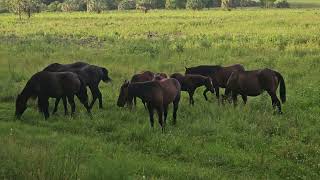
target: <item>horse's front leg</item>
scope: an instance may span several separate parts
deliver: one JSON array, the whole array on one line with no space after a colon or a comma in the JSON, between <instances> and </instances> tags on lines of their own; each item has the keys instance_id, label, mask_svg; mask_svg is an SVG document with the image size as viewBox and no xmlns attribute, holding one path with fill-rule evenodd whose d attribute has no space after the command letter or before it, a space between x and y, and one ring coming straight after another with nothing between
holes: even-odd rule
<instances>
[{"instance_id":1,"label":"horse's front leg","mask_svg":"<svg viewBox=\"0 0 320 180\"><path fill-rule=\"evenodd\" d=\"M220 104L220 100L219 91L219 87L216 87L215 89L216 97L218 101L218 104Z\"/></svg>"},{"instance_id":2,"label":"horse's front leg","mask_svg":"<svg viewBox=\"0 0 320 180\"><path fill-rule=\"evenodd\" d=\"M48 111L49 104L48 99L50 98L43 96L39 96L39 104L44 115L45 119L48 119L50 115L49 113L49 109Z\"/></svg>"},{"instance_id":3,"label":"horse's front leg","mask_svg":"<svg viewBox=\"0 0 320 180\"><path fill-rule=\"evenodd\" d=\"M158 120L160 125L162 129L162 132L165 132L165 126L163 120L163 107L161 106L156 108L158 115Z\"/></svg>"},{"instance_id":4,"label":"horse's front leg","mask_svg":"<svg viewBox=\"0 0 320 180\"><path fill-rule=\"evenodd\" d=\"M68 96L68 101L71 107L71 115L74 115L75 110L75 106L74 97L75 96L72 95Z\"/></svg>"},{"instance_id":5,"label":"horse's front leg","mask_svg":"<svg viewBox=\"0 0 320 180\"><path fill-rule=\"evenodd\" d=\"M55 103L54 109L52 113L53 114L55 114L57 111L58 106L61 98L59 97L60 98L56 98Z\"/></svg>"},{"instance_id":6,"label":"horse's front leg","mask_svg":"<svg viewBox=\"0 0 320 180\"><path fill-rule=\"evenodd\" d=\"M247 102L247 96L245 95L241 95L244 103L245 106Z\"/></svg>"},{"instance_id":7,"label":"horse's front leg","mask_svg":"<svg viewBox=\"0 0 320 180\"><path fill-rule=\"evenodd\" d=\"M237 105L237 96L238 94L237 93L233 91L232 94L232 98L234 106L235 108Z\"/></svg>"},{"instance_id":8,"label":"horse's front leg","mask_svg":"<svg viewBox=\"0 0 320 180\"><path fill-rule=\"evenodd\" d=\"M207 95L206 95L209 90L207 89L205 89L203 93L203 95L206 101L208 101Z\"/></svg>"}]
</instances>

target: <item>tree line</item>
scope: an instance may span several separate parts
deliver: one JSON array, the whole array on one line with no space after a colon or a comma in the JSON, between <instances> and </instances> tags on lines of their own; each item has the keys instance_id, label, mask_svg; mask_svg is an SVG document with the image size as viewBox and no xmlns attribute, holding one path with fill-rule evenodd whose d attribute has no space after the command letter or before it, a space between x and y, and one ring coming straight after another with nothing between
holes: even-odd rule
<instances>
[{"instance_id":1,"label":"tree line","mask_svg":"<svg viewBox=\"0 0 320 180\"><path fill-rule=\"evenodd\" d=\"M108 10L114 10L116 9L121 10L140 9L146 12L150 9L190 9L199 10L205 8L209 8L220 7L228 9L238 7L257 7L259 6L268 8L271 7L285 8L289 7L287 0L0 0L0 12L12 12L19 15L20 17L25 13L29 18L32 13L44 11L56 12L60 11L65 12L75 11L100 12Z\"/></svg>"}]
</instances>

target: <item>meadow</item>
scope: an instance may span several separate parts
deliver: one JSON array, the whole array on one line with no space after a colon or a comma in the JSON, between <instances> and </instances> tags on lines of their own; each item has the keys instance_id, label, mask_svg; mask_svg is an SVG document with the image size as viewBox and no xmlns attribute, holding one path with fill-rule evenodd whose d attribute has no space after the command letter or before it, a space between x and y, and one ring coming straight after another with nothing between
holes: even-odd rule
<instances>
[{"instance_id":1,"label":"meadow","mask_svg":"<svg viewBox=\"0 0 320 180\"><path fill-rule=\"evenodd\" d=\"M318 9L291 9L281 10L243 9L230 11L216 10L193 11L181 10L172 11L156 10L146 14L135 11L121 12L113 11L100 14L76 13L44 13L36 14L30 19L18 20L17 16L10 14L0 14L0 179L7 179L320 179L320 85L320 13ZM247 69L271 68L280 72L284 76L287 88L287 101L283 106L284 115L278 115L273 111L270 98L266 93L258 97L249 97L246 107L240 102L236 109L231 105L219 106L214 96L210 95L207 103L202 96L203 89L198 89L195 95L195 107L189 106L187 94L183 92L176 126L172 126L172 107L170 107L166 134L162 133L158 125L151 130L147 112L139 101L137 109L131 110L117 107L116 102L120 86L125 79L129 79L135 73L145 70L170 73L177 72L184 72L184 68L201 64L212 64L229 65L241 62ZM93 111L93 119L89 118L77 99L77 108L75 117L64 116L61 104L57 115L51 116L47 122L37 110L35 101L29 101L28 108L20 120L14 120L15 98L33 74L53 62L68 63L80 60L106 67L113 82L109 84L100 83L103 96L105 109L99 110L96 102ZM53 100L50 105L52 111Z\"/></svg>"}]
</instances>

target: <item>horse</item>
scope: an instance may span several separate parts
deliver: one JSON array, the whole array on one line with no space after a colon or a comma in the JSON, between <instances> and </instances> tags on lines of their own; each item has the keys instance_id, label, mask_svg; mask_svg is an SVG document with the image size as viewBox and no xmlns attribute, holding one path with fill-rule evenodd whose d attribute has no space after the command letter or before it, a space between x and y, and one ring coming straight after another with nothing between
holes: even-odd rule
<instances>
[{"instance_id":1,"label":"horse","mask_svg":"<svg viewBox=\"0 0 320 180\"><path fill-rule=\"evenodd\" d=\"M250 71L243 71L233 72L227 82L226 95L231 94L232 99L235 107L237 102L237 95L240 94L245 105L247 101L247 96L257 96L261 94L265 91L270 95L272 102L273 107L277 106L279 113L282 115L281 104L276 94L276 91L280 83L280 98L283 104L286 102L286 91L285 82L283 76L279 72L266 68L262 69Z\"/></svg>"},{"instance_id":2,"label":"horse","mask_svg":"<svg viewBox=\"0 0 320 180\"><path fill-rule=\"evenodd\" d=\"M181 86L181 91L187 91L189 95L189 103L190 105L194 105L194 101L193 96L196 89L201 86L204 86L213 93L214 93L214 89L211 78L206 76L189 74L185 75L183 75L179 73L175 73L171 75L170 78L174 78L178 80Z\"/></svg>"},{"instance_id":3,"label":"horse","mask_svg":"<svg viewBox=\"0 0 320 180\"><path fill-rule=\"evenodd\" d=\"M19 120L27 107L27 102L30 97L38 97L38 105L41 112L43 112L45 119L49 119L49 114L48 109L49 103L48 101L49 97L54 98L63 98L66 107L66 99L67 97L72 110L72 115L75 111L75 107L74 96L75 94L79 99L86 109L89 114L90 112L90 108L88 104L88 98L87 91L83 82L80 77L76 74L71 72L52 72L42 71L33 75L27 83L23 90L18 96L16 100L16 108L15 115Z\"/></svg>"},{"instance_id":4,"label":"horse","mask_svg":"<svg viewBox=\"0 0 320 180\"><path fill-rule=\"evenodd\" d=\"M168 75L166 73L160 72L161 73L157 73L154 75L154 79L152 80L160 80L168 78Z\"/></svg>"},{"instance_id":5,"label":"horse","mask_svg":"<svg viewBox=\"0 0 320 180\"><path fill-rule=\"evenodd\" d=\"M94 104L97 99L99 100L99 108L101 109L103 108L102 101L102 96L101 92L98 87L101 80L107 83L112 81L108 74L108 70L106 68L88 64L89 63L81 62L74 62L76 63L69 64L65 64L55 63L51 64L45 68L44 67L43 71L56 72L73 72L79 75L82 79L85 84L85 86L88 86L92 94L93 99L91 103L90 104L90 108L92 108ZM59 103L59 101L57 98L55 105L56 103L55 110L56 110Z\"/></svg>"},{"instance_id":6,"label":"horse","mask_svg":"<svg viewBox=\"0 0 320 180\"><path fill-rule=\"evenodd\" d=\"M155 79L155 73L154 73L150 71L143 71L143 72L133 75L130 82L134 83L137 82L142 82L151 81ZM134 104L136 107L136 97L133 98ZM142 104L143 102L145 109L146 107L145 103L142 99Z\"/></svg>"},{"instance_id":7,"label":"horse","mask_svg":"<svg viewBox=\"0 0 320 180\"><path fill-rule=\"evenodd\" d=\"M162 128L162 132L164 132L167 117L168 109L168 105L173 102L173 124L176 124L177 112L179 104L181 92L181 87L179 82L176 79L170 78L169 79L165 79L157 81L152 81L132 83L132 82L125 81L122 85L120 89L120 93L117 101L117 105L122 108L127 102L131 107L133 97L138 97L145 102L146 102L149 113L150 122L152 129L154 125L154 119L153 117L155 109L158 113L159 123Z\"/></svg>"},{"instance_id":8,"label":"horse","mask_svg":"<svg viewBox=\"0 0 320 180\"><path fill-rule=\"evenodd\" d=\"M243 66L239 64L223 67L219 65L202 65L194 67L188 68L186 66L185 74L197 74L205 76L211 77L214 88L216 95L217 100L218 98L218 103L220 102L219 99L219 88L226 88L226 85L229 78L233 71L234 72L239 71L243 71L245 70ZM203 92L204 99L208 100L206 93L211 90L207 89Z\"/></svg>"}]
</instances>

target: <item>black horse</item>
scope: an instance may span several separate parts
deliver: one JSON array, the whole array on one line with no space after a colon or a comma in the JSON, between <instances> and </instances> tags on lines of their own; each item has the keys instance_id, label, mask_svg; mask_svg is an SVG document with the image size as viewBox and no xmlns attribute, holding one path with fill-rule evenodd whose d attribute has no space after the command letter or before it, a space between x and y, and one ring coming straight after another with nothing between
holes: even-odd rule
<instances>
[{"instance_id":1,"label":"black horse","mask_svg":"<svg viewBox=\"0 0 320 180\"><path fill-rule=\"evenodd\" d=\"M154 120L153 115L155 110L157 111L159 119L159 123L162 127L162 131L164 131L168 110L168 105L173 102L173 123L176 123L177 112L180 99L181 87L179 82L175 79L169 78L171 79L167 79L152 81L132 83L125 81L121 87L120 92L117 103L118 107L123 107L127 103L131 106L133 97L138 97L142 100L147 103L147 107L149 112L151 127L155 126L154 125Z\"/></svg>"},{"instance_id":2,"label":"black horse","mask_svg":"<svg viewBox=\"0 0 320 180\"><path fill-rule=\"evenodd\" d=\"M15 114L17 118L20 118L23 113L26 109L27 102L30 97L38 97L38 105L41 112L43 112L45 119L49 118L49 114L48 109L49 104L48 100L50 97L55 98L67 98L72 110L72 115L75 111L74 95L76 95L87 110L90 114L90 109L88 103L88 99L86 87L81 79L77 74L70 72L50 72L42 71L33 75L27 83L22 92L18 96L16 100L16 109Z\"/></svg>"},{"instance_id":3,"label":"black horse","mask_svg":"<svg viewBox=\"0 0 320 180\"><path fill-rule=\"evenodd\" d=\"M245 70L243 66L239 64L237 64L233 65L224 67L217 65L211 66L213 65L202 65L194 67L188 68L186 68L185 74L197 74L205 76L211 77L212 81L216 94L218 101L219 103L219 88L226 88L226 85L229 78L233 71L234 72L239 71L243 71ZM206 93L211 90L207 89L203 92L203 94L206 100L208 100Z\"/></svg>"},{"instance_id":4,"label":"black horse","mask_svg":"<svg viewBox=\"0 0 320 180\"><path fill-rule=\"evenodd\" d=\"M196 89L201 86L204 86L213 93L214 93L214 90L211 78L206 76L189 74L185 75L183 75L179 73L175 73L171 75L170 78L174 78L178 80L181 86L181 91L187 91L189 95L189 104L194 104L194 101L193 96Z\"/></svg>"},{"instance_id":5,"label":"black horse","mask_svg":"<svg viewBox=\"0 0 320 180\"><path fill-rule=\"evenodd\" d=\"M108 74L108 70L106 68L88 64L89 63L81 62L74 62L76 63L68 64L64 64L54 63L50 65L43 69L43 71L58 72L73 72L79 75L83 81L85 85L89 87L91 91L93 99L91 103L90 104L90 108L92 108L97 98L99 101L99 108L103 108L102 101L102 96L101 92L98 87L101 80L107 83L111 81L111 79ZM59 99L57 99L55 110L57 109L57 105L59 104Z\"/></svg>"},{"instance_id":6,"label":"black horse","mask_svg":"<svg viewBox=\"0 0 320 180\"><path fill-rule=\"evenodd\" d=\"M233 101L235 106L237 102L237 95L240 94L245 104L247 101L247 96L257 96L261 94L265 91L270 95L272 102L273 107L277 106L279 113L282 113L281 108L281 104L276 94L276 91L280 83L280 97L283 104L286 100L286 89L284 79L282 75L278 72L270 69L259 69L261 70L247 71L243 71L233 72L229 79L227 83L226 93L227 95L231 94Z\"/></svg>"}]
</instances>

